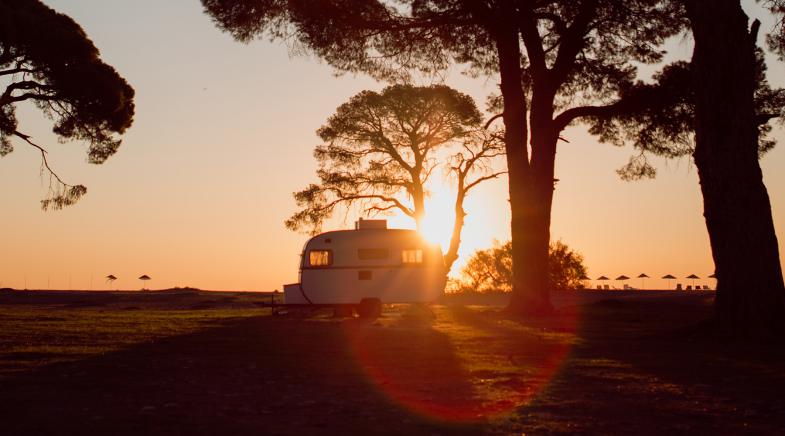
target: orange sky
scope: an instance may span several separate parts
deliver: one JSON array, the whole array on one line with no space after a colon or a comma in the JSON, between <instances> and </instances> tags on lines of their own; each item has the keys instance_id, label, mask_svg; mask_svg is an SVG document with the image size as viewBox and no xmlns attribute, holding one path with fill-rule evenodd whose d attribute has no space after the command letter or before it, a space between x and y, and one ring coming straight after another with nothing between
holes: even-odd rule
<instances>
[{"instance_id":1,"label":"orange sky","mask_svg":"<svg viewBox=\"0 0 785 436\"><path fill-rule=\"evenodd\" d=\"M334 77L333 70L314 58L290 57L285 45L263 41L241 46L214 28L196 0L149 1L49 0L45 2L79 22L101 50L104 59L128 79L137 92L137 116L118 153L101 166L87 165L83 144L58 144L44 118L31 105L19 108L20 129L50 148L50 161L66 181L88 185L89 192L77 205L58 212L41 212L38 202L47 186L38 178L40 162L35 150L17 142L15 152L0 160L0 201L4 205L1 235L0 287L40 289L103 289L108 273L120 277L113 287L139 289L138 275L146 274L154 278L146 287L192 286L207 289L269 291L296 280L299 250L307 237L284 229L283 222L296 208L290 194L315 180L312 148L319 142L314 132L338 106L361 89L380 89L385 85L361 76ZM666 161L654 158L659 174L656 180L623 183L615 173L632 151L598 143L579 126L562 135L571 142L560 144L556 173L559 180L554 200L552 234L584 254L590 277L646 274L658 277L668 273L681 277L694 273L704 278L713 271L695 168L690 160ZM505 179L481 186L468 200L463 256L509 237ZM761 160L782 250L785 226L785 147L781 145ZM467 79L455 68L446 83L473 96L481 108L497 81ZM774 85L785 86L784 64L770 61L770 76ZM442 191L434 191L432 209L440 216L450 204ZM688 56L691 42L680 39L670 46L675 56ZM391 225L413 227L406 219L392 218ZM331 227L352 226L337 219ZM665 285L660 280L650 280L646 286ZM774 136L785 142L781 126Z\"/></svg>"}]
</instances>

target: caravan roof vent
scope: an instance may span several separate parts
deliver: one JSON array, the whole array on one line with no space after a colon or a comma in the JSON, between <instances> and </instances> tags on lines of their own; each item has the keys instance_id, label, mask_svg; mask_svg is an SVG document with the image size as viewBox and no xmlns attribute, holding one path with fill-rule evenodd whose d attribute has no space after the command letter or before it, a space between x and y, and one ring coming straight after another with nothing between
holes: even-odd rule
<instances>
[{"instance_id":1,"label":"caravan roof vent","mask_svg":"<svg viewBox=\"0 0 785 436\"><path fill-rule=\"evenodd\" d=\"M355 230L378 229L387 229L387 220L366 219L360 218L355 224Z\"/></svg>"}]
</instances>

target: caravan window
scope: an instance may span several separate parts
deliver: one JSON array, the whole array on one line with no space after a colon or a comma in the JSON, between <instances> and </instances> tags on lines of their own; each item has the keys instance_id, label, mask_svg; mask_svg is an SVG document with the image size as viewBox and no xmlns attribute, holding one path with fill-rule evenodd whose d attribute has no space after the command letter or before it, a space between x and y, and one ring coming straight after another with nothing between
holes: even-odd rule
<instances>
[{"instance_id":1,"label":"caravan window","mask_svg":"<svg viewBox=\"0 0 785 436\"><path fill-rule=\"evenodd\" d=\"M423 263L423 253L421 249L411 249L407 250L402 250L402 264L419 264Z\"/></svg>"},{"instance_id":2,"label":"caravan window","mask_svg":"<svg viewBox=\"0 0 785 436\"><path fill-rule=\"evenodd\" d=\"M358 249L358 258L361 260L370 260L387 259L389 256L389 249Z\"/></svg>"},{"instance_id":3,"label":"caravan window","mask_svg":"<svg viewBox=\"0 0 785 436\"><path fill-rule=\"evenodd\" d=\"M328 266L332 264L332 252L329 250L311 250L309 253L309 265L313 267L319 267Z\"/></svg>"}]
</instances>

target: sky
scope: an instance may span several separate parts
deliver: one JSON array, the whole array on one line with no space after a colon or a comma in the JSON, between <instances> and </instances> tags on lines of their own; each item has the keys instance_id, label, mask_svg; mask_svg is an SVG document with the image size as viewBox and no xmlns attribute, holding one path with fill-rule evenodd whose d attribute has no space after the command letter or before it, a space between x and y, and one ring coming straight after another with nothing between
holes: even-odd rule
<instances>
[{"instance_id":1,"label":"sky","mask_svg":"<svg viewBox=\"0 0 785 436\"><path fill-rule=\"evenodd\" d=\"M318 59L294 53L284 43L263 40L241 45L215 28L197 0L44 0L47 5L76 19L101 51L103 60L117 69L136 90L136 117L118 152L101 166L86 163L86 144L58 143L49 123L32 105L19 107L20 129L48 148L50 163L67 183L87 185L89 193L77 204L60 211L42 212L39 204L48 183L40 178L40 157L34 149L16 141L16 150L0 160L0 202L3 206L0 246L0 287L39 289L139 289L143 284L136 278L144 274L153 278L143 286L154 289L188 286L214 290L272 291L297 280L299 253L308 236L286 230L282 222L297 209L291 194L316 180L312 149L320 142L315 132L340 104L364 89L380 90L386 85L361 75L339 75ZM659 171L656 180L622 182L614 171L626 163L632 150L599 143L579 125L565 131L557 154L552 240L560 239L583 255L591 277L647 274L653 278L672 273L686 286L689 273L704 277L714 272L696 170L690 159L671 160L651 159ZM484 184L466 200L467 219L458 270L472 252L510 238L506 178ZM785 235L785 148L782 144L761 160L782 252ZM497 87L497 78L468 79L457 66L446 75L445 83L474 97L479 107ZM446 245L450 204L449 194L437 177L431 204L434 239ZM689 57L692 46L687 37L669 43L670 57ZM785 66L771 58L769 75L773 85L785 86ZM352 228L353 217L332 220L325 229ZM763 31L772 28L765 15L747 1L747 12L764 20ZM410 220L391 216L390 227L414 227ZM645 287L665 287L667 282L651 278ZM778 125L773 137L785 143L783 128ZM110 285L103 278L111 273L119 279Z\"/></svg>"}]
</instances>

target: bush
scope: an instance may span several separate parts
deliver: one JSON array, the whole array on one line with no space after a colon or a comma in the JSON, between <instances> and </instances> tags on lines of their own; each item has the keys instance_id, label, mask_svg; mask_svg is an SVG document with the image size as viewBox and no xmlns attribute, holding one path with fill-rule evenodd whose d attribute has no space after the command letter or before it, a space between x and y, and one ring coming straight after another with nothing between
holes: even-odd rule
<instances>
[{"instance_id":1,"label":"bush","mask_svg":"<svg viewBox=\"0 0 785 436\"><path fill-rule=\"evenodd\" d=\"M509 241L503 244L495 242L493 247L475 252L461 271L462 278L458 280L452 280L448 288L448 292L471 292L511 291L512 285L512 243ZM581 278L586 274L586 269L583 263L583 256L571 249L561 241L557 241L550 244L549 251L549 284L551 289L559 290L584 288Z\"/></svg>"}]
</instances>

